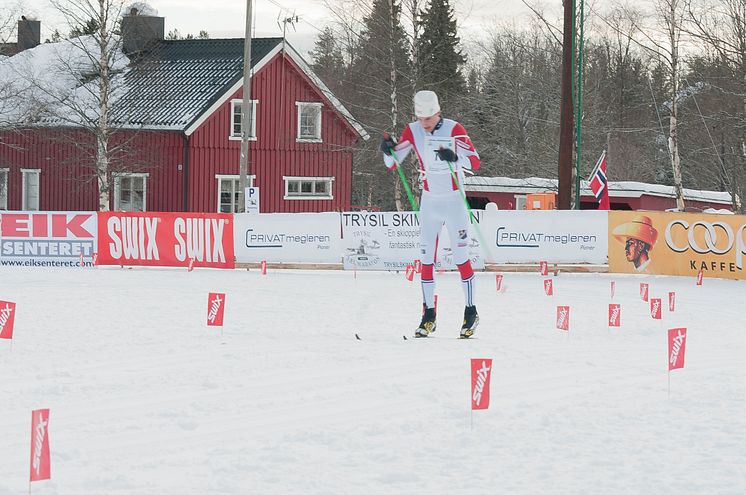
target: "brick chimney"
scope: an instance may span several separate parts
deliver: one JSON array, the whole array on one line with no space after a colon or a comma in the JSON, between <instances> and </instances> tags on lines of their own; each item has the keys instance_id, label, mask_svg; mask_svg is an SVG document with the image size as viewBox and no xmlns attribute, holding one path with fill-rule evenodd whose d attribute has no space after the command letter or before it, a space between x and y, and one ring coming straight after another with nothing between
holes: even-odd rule
<instances>
[{"instance_id":1,"label":"brick chimney","mask_svg":"<svg viewBox=\"0 0 746 495\"><path fill-rule=\"evenodd\" d=\"M123 50L125 54L129 56L138 54L149 49L155 43L164 39L164 17L140 15L136 8L132 8L129 14L123 16L122 21Z\"/></svg>"}]
</instances>

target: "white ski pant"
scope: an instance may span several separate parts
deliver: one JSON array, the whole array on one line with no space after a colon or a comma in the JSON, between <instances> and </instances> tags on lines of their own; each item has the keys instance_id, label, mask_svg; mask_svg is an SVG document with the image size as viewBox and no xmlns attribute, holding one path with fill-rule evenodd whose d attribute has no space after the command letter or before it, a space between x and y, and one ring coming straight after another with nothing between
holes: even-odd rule
<instances>
[{"instance_id":1,"label":"white ski pant","mask_svg":"<svg viewBox=\"0 0 746 495\"><path fill-rule=\"evenodd\" d=\"M462 266L469 258L468 245L469 241L469 218L465 203L456 190L456 194L441 196L437 196L424 193L422 197L420 211L420 238L421 260L423 264L434 264L436 252L437 239L443 225L445 224L450 241L454 264Z\"/></svg>"}]
</instances>

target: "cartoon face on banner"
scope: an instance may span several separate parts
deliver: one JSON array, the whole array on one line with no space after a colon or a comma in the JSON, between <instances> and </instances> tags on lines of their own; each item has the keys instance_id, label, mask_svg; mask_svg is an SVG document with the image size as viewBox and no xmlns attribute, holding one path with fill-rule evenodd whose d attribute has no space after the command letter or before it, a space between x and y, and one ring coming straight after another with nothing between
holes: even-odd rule
<instances>
[{"instance_id":1,"label":"cartoon face on banner","mask_svg":"<svg viewBox=\"0 0 746 495\"><path fill-rule=\"evenodd\" d=\"M735 279L746 279L746 215L720 215L696 213L647 212L611 211L608 216L609 242L609 271L621 273L640 273L693 276L701 271L710 276Z\"/></svg>"},{"instance_id":2,"label":"cartoon face on banner","mask_svg":"<svg viewBox=\"0 0 746 495\"><path fill-rule=\"evenodd\" d=\"M608 327L620 327L621 321L621 308L620 304L609 304L608 311L609 315L608 320Z\"/></svg>"}]
</instances>

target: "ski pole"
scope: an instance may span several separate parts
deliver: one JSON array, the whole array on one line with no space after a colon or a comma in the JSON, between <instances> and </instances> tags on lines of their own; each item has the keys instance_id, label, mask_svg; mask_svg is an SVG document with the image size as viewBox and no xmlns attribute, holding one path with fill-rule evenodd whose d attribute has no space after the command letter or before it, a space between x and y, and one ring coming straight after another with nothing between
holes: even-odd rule
<instances>
[{"instance_id":1,"label":"ski pole","mask_svg":"<svg viewBox=\"0 0 746 495\"><path fill-rule=\"evenodd\" d=\"M481 245L486 252L487 255L494 261L492 254L477 222L473 224L472 219L477 220L477 216L473 213L460 182L450 161L445 161L448 165L453 179L469 213L469 218L477 233Z\"/></svg>"},{"instance_id":2,"label":"ski pole","mask_svg":"<svg viewBox=\"0 0 746 495\"><path fill-rule=\"evenodd\" d=\"M419 210L414 200L412 192L410 187L405 177L399 160L393 148L390 146L389 150L396 164L396 168L398 172L401 181L404 187L411 206L413 211L417 212ZM389 133L384 133L384 138L390 137Z\"/></svg>"}]
</instances>

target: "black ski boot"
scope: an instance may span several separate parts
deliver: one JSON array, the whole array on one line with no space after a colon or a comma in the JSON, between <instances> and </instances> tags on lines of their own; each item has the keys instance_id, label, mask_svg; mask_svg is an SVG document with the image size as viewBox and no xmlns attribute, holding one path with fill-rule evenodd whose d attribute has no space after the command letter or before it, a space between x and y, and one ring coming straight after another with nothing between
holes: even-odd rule
<instances>
[{"instance_id":1,"label":"black ski boot","mask_svg":"<svg viewBox=\"0 0 746 495\"><path fill-rule=\"evenodd\" d=\"M423 304L424 311L421 322L418 328L415 333L416 338L426 337L430 334L434 332L436 328L436 314L434 308L428 308Z\"/></svg>"},{"instance_id":2,"label":"black ski boot","mask_svg":"<svg viewBox=\"0 0 746 495\"><path fill-rule=\"evenodd\" d=\"M460 338L465 339L471 337L479 323L479 317L477 313L476 306L466 306L464 313L464 319L461 330Z\"/></svg>"}]
</instances>

